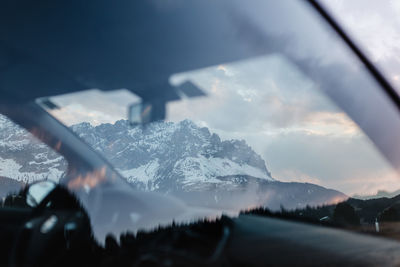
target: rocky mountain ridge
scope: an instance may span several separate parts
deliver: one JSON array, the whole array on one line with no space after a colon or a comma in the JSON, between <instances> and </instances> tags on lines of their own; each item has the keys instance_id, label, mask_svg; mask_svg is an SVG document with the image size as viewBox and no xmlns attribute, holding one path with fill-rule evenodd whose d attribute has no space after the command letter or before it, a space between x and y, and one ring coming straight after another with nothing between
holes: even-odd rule
<instances>
[{"instance_id":1,"label":"rocky mountain ridge","mask_svg":"<svg viewBox=\"0 0 400 267\"><path fill-rule=\"evenodd\" d=\"M131 127L127 121L122 120L112 124L102 124L98 126L92 126L86 122L72 126L72 130L108 159L129 181L142 190L154 190L166 192L177 189L195 191L200 188L204 191L204 184L219 184L224 183L219 177L238 175L247 175L272 181L271 175L266 166L265 161L242 140L228 140L222 141L218 135L210 132L207 128L196 126L193 122L186 120L178 123L168 122L157 122L145 127Z\"/></svg>"}]
</instances>

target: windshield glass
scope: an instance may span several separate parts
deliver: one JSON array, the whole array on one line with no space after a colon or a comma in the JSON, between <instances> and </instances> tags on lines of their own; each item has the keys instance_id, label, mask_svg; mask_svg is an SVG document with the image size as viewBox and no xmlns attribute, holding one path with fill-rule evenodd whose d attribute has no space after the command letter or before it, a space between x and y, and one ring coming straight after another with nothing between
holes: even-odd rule
<instances>
[{"instance_id":1,"label":"windshield glass","mask_svg":"<svg viewBox=\"0 0 400 267\"><path fill-rule=\"evenodd\" d=\"M121 1L117 4L93 0L89 1L48 1L25 8L21 3L3 5L0 18L5 26L0 28L0 125L0 226L3 242L0 266L58 266L105 265L150 266L291 265L295 264L338 265L346 259L348 265L396 262L400 244L382 237L400 240L400 100L390 83L399 77L392 71L387 80L334 23L318 1L236 0L177 0Z\"/></svg>"},{"instance_id":2,"label":"windshield glass","mask_svg":"<svg viewBox=\"0 0 400 267\"><path fill-rule=\"evenodd\" d=\"M160 213L164 216L163 223L181 218L192 220L222 213L234 214L260 207L272 210L298 210L324 206L331 207L314 214L316 220L333 217L335 204L344 201L352 206L351 211L359 216L359 222L367 222L371 226L384 210L364 211L361 202L354 202L348 197L367 198L397 195L400 189L398 173L392 166L400 166L400 150L389 141L400 135L400 119L397 111L374 78L335 33L304 2L290 1L257 1L252 5L243 5L241 1L232 1L230 8L218 6L215 13L200 32L190 31L174 22L170 32L172 38L156 44L162 49L147 48L153 39L145 39L142 47L125 50L132 58L114 54L110 50L103 62L86 60L84 64L76 64L80 59L68 59L67 71L85 90L60 88L52 94L36 98L35 106L49 118L50 132L58 125L50 114L72 130L76 135L69 133L65 146L70 161L77 161L90 157L96 158L81 165L74 162L76 169L68 172L70 180L65 184L72 190L88 193L78 195L88 210L95 226L102 223L116 230L153 228L160 224ZM108 187L102 205L94 189L114 183L117 175L111 175L109 166L92 151L102 154L121 175L121 187L133 188L135 201L125 201L128 194L116 198ZM112 226L122 211L115 212L115 202L120 202L129 218L129 227L123 224L120 229ZM57 159L51 156L46 162L52 172L58 170L57 176L63 176ZM157 8L164 15L174 11L177 6ZM175 38L182 38L182 34L190 36L184 42L176 42ZM131 46L127 45L114 47L118 52ZM83 150L82 140L93 149ZM199 24L192 25L196 30L205 21L201 18ZM175 210L167 210L167 199ZM56 92L75 92L64 95ZM107 215L112 222L105 223ZM182 19L187 21L185 10Z\"/></svg>"},{"instance_id":3,"label":"windshield glass","mask_svg":"<svg viewBox=\"0 0 400 267\"><path fill-rule=\"evenodd\" d=\"M140 191L155 192L176 197L191 207L200 207L234 214L257 207L266 207L273 210L291 209L334 204L352 197L367 198L379 196L394 196L400 187L398 174L375 147L368 137L383 136L376 126L368 124L370 118L383 121L393 119L387 114L382 114L368 106L386 105L378 87L360 63L334 34L302 5L272 2L259 5L259 9L241 7L241 12L250 16L251 20L244 22L237 17L233 18L240 37L248 42L245 48L259 55L173 74L163 83L156 81L145 88L150 92L145 97L136 95L134 88L104 91L95 89L46 98L53 106L43 105L49 112L70 128L88 144L110 161L132 187ZM128 120L128 105L151 101L153 110L164 110L154 121L144 125L132 125ZM383 138L374 140L382 147L390 148ZM180 97L174 98L165 97L171 90ZM286 20L276 17L278 13L291 18ZM187 84L191 85L189 92L182 89Z\"/></svg>"},{"instance_id":4,"label":"windshield glass","mask_svg":"<svg viewBox=\"0 0 400 267\"><path fill-rule=\"evenodd\" d=\"M276 210L282 207L290 209L332 204L345 200L350 196L372 196L381 191L392 192L400 188L397 174L375 148L373 144L353 121L334 103L318 89L318 85L285 57L278 54L274 54L173 75L170 79L171 85L175 86L190 81L203 91L205 95L190 99L184 96L182 100L168 103L166 120L154 122L143 126L130 125L126 118L126 104L137 102L138 97L126 90L103 93L95 89L70 95L51 97L51 101L59 107L49 111L67 125L97 151L106 157L134 188L145 191L154 191L178 197L190 205L219 209L225 212L242 210L263 205ZM86 99L93 99L88 104Z\"/></svg>"}]
</instances>

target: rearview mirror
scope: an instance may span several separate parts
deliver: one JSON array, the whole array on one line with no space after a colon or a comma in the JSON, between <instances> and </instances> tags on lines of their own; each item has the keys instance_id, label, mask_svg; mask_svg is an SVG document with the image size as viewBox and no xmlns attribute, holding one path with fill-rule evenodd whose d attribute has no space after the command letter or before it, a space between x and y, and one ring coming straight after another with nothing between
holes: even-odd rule
<instances>
[{"instance_id":1,"label":"rearview mirror","mask_svg":"<svg viewBox=\"0 0 400 267\"><path fill-rule=\"evenodd\" d=\"M198 87L190 81L186 81L177 85L171 85L168 83L162 85L163 89L161 94L159 88L155 89L153 87L153 94L150 93L151 97L143 98L139 103L135 103L130 105L128 111L128 118L131 125L145 125L155 121L164 120L166 116L166 107L167 103L171 101L175 101L181 99L187 99L195 97L206 96L206 94ZM151 91L150 89L147 90Z\"/></svg>"},{"instance_id":2,"label":"rearview mirror","mask_svg":"<svg viewBox=\"0 0 400 267\"><path fill-rule=\"evenodd\" d=\"M153 117L153 105L149 103L144 103L140 102L142 103L136 103L129 106L129 112L128 116L129 118L129 122L133 125L140 124L138 125L147 124L153 121L152 119Z\"/></svg>"}]
</instances>

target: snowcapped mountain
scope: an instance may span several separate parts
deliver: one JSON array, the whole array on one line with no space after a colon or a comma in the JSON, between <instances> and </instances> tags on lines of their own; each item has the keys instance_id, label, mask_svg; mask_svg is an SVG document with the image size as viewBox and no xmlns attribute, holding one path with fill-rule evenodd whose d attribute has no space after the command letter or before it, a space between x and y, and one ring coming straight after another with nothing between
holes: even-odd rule
<instances>
[{"instance_id":1,"label":"snowcapped mountain","mask_svg":"<svg viewBox=\"0 0 400 267\"><path fill-rule=\"evenodd\" d=\"M30 133L16 125L5 117L0 115L0 177L6 177L18 182L15 185L31 182L44 179L48 179L58 181L64 172L67 166L62 156L59 155L44 144L35 139ZM8 184L13 182L8 181Z\"/></svg>"},{"instance_id":2,"label":"snowcapped mountain","mask_svg":"<svg viewBox=\"0 0 400 267\"><path fill-rule=\"evenodd\" d=\"M302 183L283 183L273 179L262 157L242 140L221 140L219 136L204 127L199 127L188 119L178 123L168 122L157 122L144 127L131 127L125 119L112 124L104 124L93 126L86 122L71 126L72 130L108 159L133 186L140 190L155 191L180 197L190 204L218 208L245 208L258 205L267 205L273 208L278 208L282 205L288 208L301 207L307 205L318 205L346 198L344 194L315 185ZM4 185L0 193L3 197L6 192L17 190L22 184L44 179L59 180L65 172L67 165L64 158L37 140L33 136L4 117L0 115L0 184Z\"/></svg>"},{"instance_id":3,"label":"snowcapped mountain","mask_svg":"<svg viewBox=\"0 0 400 267\"><path fill-rule=\"evenodd\" d=\"M142 190L156 190L165 192L179 190L192 191L205 190L207 186L227 186L227 181L220 177L238 175L246 175L272 181L271 175L263 159L248 146L245 141L233 140L221 141L218 135L210 133L208 129L199 127L189 120L185 120L179 123L167 122L159 122L153 123L146 127L130 127L127 121L122 120L112 124L104 124L94 127L87 123L83 123L72 126L73 131L106 157L129 181ZM236 186L232 182L230 186Z\"/></svg>"}]
</instances>

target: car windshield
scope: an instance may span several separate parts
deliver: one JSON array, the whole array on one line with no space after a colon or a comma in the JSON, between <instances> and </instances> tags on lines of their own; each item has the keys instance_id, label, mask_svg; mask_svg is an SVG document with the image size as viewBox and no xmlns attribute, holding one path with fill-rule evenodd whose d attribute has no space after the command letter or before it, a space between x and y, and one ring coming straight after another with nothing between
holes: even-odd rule
<instances>
[{"instance_id":1,"label":"car windshield","mask_svg":"<svg viewBox=\"0 0 400 267\"><path fill-rule=\"evenodd\" d=\"M239 46L228 42L219 50L235 54L235 58L227 60L222 56L203 50L204 57L214 64L195 64L165 76L139 82L130 88L95 88L66 94L52 95L37 98L35 103L65 125L94 150L103 156L136 192L156 193L147 196L164 195L182 201L190 210L201 211L205 214L235 214L261 207L274 211L283 210L302 210L311 207L331 206L328 213L320 212L316 214L318 221L331 217L334 205L352 198L365 199L381 196L392 197L400 192L399 173L393 168L398 152L384 140L390 131L377 127L378 123L399 122L398 113L386 113L378 107L391 107L392 103L383 94L381 88L364 66L330 28L305 5L293 2L261 1L259 9L239 5L241 12L251 19L244 21L234 11L220 23L232 20L236 30L234 34ZM39 159L46 164L45 177L64 176L65 165L54 155L41 159L42 147L34 148L35 155L15 154L18 158L29 157L16 167L23 173ZM65 182L71 190L83 187L87 191L96 186L100 179L79 178ZM373 225L379 213L359 213L360 221ZM143 69L135 65L134 69L143 71L150 79L159 66L143 65ZM1 156L1 175L7 176L4 170L12 165L7 156ZM184 51L190 56L202 63L203 53L193 55L192 51ZM91 175L107 179L105 172L101 169ZM3 134L1 144L9 142L9 135ZM15 144L26 142L22 133ZM153 227L160 222L155 219L149 227ZM81 80L90 85L90 78ZM353 203L353 212L360 207Z\"/></svg>"},{"instance_id":2,"label":"car windshield","mask_svg":"<svg viewBox=\"0 0 400 267\"><path fill-rule=\"evenodd\" d=\"M126 116L128 103L137 103L140 98L126 90L118 90L105 93L98 90L90 90L68 95L56 96L48 98L58 108L48 110L77 134L87 143L109 160L112 164L135 189L146 191L154 191L175 196L191 205L236 212L264 205L275 210L283 207L289 209L334 204L356 195L364 197L371 196L383 191L392 192L400 188L397 174L381 155L359 127L333 102L318 89L318 85L283 55L273 54L233 63L222 64L188 72L176 74L170 77L170 85L175 86L189 82L195 85L205 95L192 98L183 96L181 100L168 103L166 109L166 119L143 125L131 125Z\"/></svg>"}]
</instances>

